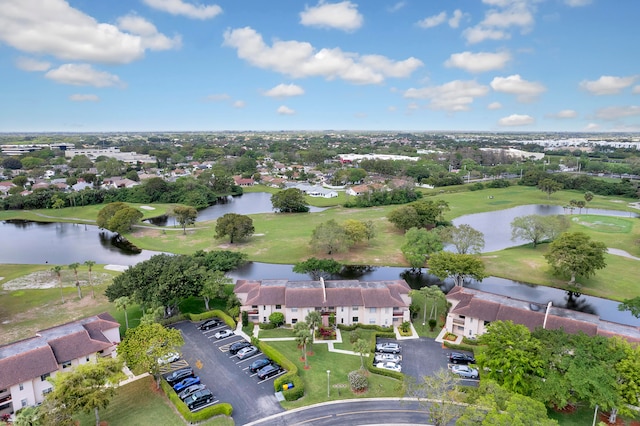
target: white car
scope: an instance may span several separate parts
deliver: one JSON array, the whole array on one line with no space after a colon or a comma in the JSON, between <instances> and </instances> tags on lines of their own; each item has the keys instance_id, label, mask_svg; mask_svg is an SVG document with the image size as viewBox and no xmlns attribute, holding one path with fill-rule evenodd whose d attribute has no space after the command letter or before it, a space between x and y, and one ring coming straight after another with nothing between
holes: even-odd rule
<instances>
[{"instance_id":1,"label":"white car","mask_svg":"<svg viewBox=\"0 0 640 426\"><path fill-rule=\"evenodd\" d=\"M176 352L171 352L157 359L158 364L163 365L172 363L179 360L180 358L180 354Z\"/></svg>"},{"instance_id":2,"label":"white car","mask_svg":"<svg viewBox=\"0 0 640 426\"><path fill-rule=\"evenodd\" d=\"M451 367L451 371L462 378L469 379L478 379L479 375L478 370L470 367L466 365L454 365Z\"/></svg>"},{"instance_id":3,"label":"white car","mask_svg":"<svg viewBox=\"0 0 640 426\"><path fill-rule=\"evenodd\" d=\"M217 339L220 339L228 337L234 334L234 333L232 330L228 329L227 330L223 330L216 333L215 333L214 337Z\"/></svg>"},{"instance_id":4,"label":"white car","mask_svg":"<svg viewBox=\"0 0 640 426\"><path fill-rule=\"evenodd\" d=\"M384 353L377 353L374 359L376 363L385 362L391 362L396 363L396 364L401 362L401 358L400 356L396 354Z\"/></svg>"},{"instance_id":5,"label":"white car","mask_svg":"<svg viewBox=\"0 0 640 426\"><path fill-rule=\"evenodd\" d=\"M375 364L375 367L394 371L399 372L401 372L401 366L398 364L391 362L380 362Z\"/></svg>"}]
</instances>

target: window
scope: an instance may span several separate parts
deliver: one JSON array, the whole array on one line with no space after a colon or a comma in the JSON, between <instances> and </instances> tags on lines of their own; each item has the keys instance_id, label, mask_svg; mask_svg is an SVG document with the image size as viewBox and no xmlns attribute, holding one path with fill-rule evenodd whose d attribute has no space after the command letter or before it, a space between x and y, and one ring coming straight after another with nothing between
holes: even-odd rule
<instances>
[{"instance_id":1,"label":"window","mask_svg":"<svg viewBox=\"0 0 640 426\"><path fill-rule=\"evenodd\" d=\"M281 305L280 304L276 304L278 305L275 305L275 309L281 309Z\"/></svg>"},{"instance_id":2,"label":"window","mask_svg":"<svg viewBox=\"0 0 640 426\"><path fill-rule=\"evenodd\" d=\"M372 313L376 313L376 309L375 307L371 307L370 309L369 307L369 312Z\"/></svg>"},{"instance_id":3,"label":"window","mask_svg":"<svg viewBox=\"0 0 640 426\"><path fill-rule=\"evenodd\" d=\"M258 305L252 305L251 308L254 309L258 309Z\"/></svg>"},{"instance_id":4,"label":"window","mask_svg":"<svg viewBox=\"0 0 640 426\"><path fill-rule=\"evenodd\" d=\"M291 320L292 324L296 324L298 320L296 319L298 318L295 318Z\"/></svg>"},{"instance_id":5,"label":"window","mask_svg":"<svg viewBox=\"0 0 640 426\"><path fill-rule=\"evenodd\" d=\"M358 323L359 318L357 316L353 316L355 317L352 317L352 322L354 323Z\"/></svg>"},{"instance_id":6,"label":"window","mask_svg":"<svg viewBox=\"0 0 640 426\"><path fill-rule=\"evenodd\" d=\"M71 361L68 361L64 363L63 362L62 367L63 369L71 367Z\"/></svg>"},{"instance_id":7,"label":"window","mask_svg":"<svg viewBox=\"0 0 640 426\"><path fill-rule=\"evenodd\" d=\"M344 307L341 307L341 312L344 312Z\"/></svg>"},{"instance_id":8,"label":"window","mask_svg":"<svg viewBox=\"0 0 640 426\"><path fill-rule=\"evenodd\" d=\"M53 389L50 387L51 388L44 389L42 393L44 394L42 395L50 394L48 393L52 392Z\"/></svg>"},{"instance_id":9,"label":"window","mask_svg":"<svg viewBox=\"0 0 640 426\"><path fill-rule=\"evenodd\" d=\"M296 312L299 310L296 308L291 308L291 312Z\"/></svg>"},{"instance_id":10,"label":"window","mask_svg":"<svg viewBox=\"0 0 640 426\"><path fill-rule=\"evenodd\" d=\"M333 306L329 306L328 309L331 310L335 310L335 307Z\"/></svg>"},{"instance_id":11,"label":"window","mask_svg":"<svg viewBox=\"0 0 640 426\"><path fill-rule=\"evenodd\" d=\"M463 319L463 321L466 317L463 315L459 315L459 319Z\"/></svg>"},{"instance_id":12,"label":"window","mask_svg":"<svg viewBox=\"0 0 640 426\"><path fill-rule=\"evenodd\" d=\"M263 322L266 323L267 322L267 318L265 315L263 318Z\"/></svg>"},{"instance_id":13,"label":"window","mask_svg":"<svg viewBox=\"0 0 640 426\"><path fill-rule=\"evenodd\" d=\"M46 373L40 376L42 382L43 381L47 380L48 377L50 377L50 373Z\"/></svg>"},{"instance_id":14,"label":"window","mask_svg":"<svg viewBox=\"0 0 640 426\"><path fill-rule=\"evenodd\" d=\"M369 324L375 324L375 319L369 319Z\"/></svg>"},{"instance_id":15,"label":"window","mask_svg":"<svg viewBox=\"0 0 640 426\"><path fill-rule=\"evenodd\" d=\"M24 390L24 386L21 382L19 385L19 389L20 391Z\"/></svg>"},{"instance_id":16,"label":"window","mask_svg":"<svg viewBox=\"0 0 640 426\"><path fill-rule=\"evenodd\" d=\"M341 318L341 324L344 324L344 318Z\"/></svg>"},{"instance_id":17,"label":"window","mask_svg":"<svg viewBox=\"0 0 640 426\"><path fill-rule=\"evenodd\" d=\"M21 405L22 407L26 407L27 405L27 399L22 399L21 401Z\"/></svg>"},{"instance_id":18,"label":"window","mask_svg":"<svg viewBox=\"0 0 640 426\"><path fill-rule=\"evenodd\" d=\"M357 306L353 306L352 309L354 311L358 311L359 309L359 307Z\"/></svg>"},{"instance_id":19,"label":"window","mask_svg":"<svg viewBox=\"0 0 640 426\"><path fill-rule=\"evenodd\" d=\"M266 310L266 305L263 305L263 310Z\"/></svg>"},{"instance_id":20,"label":"window","mask_svg":"<svg viewBox=\"0 0 640 426\"><path fill-rule=\"evenodd\" d=\"M86 356L86 362L89 362L90 360L90 356Z\"/></svg>"},{"instance_id":21,"label":"window","mask_svg":"<svg viewBox=\"0 0 640 426\"><path fill-rule=\"evenodd\" d=\"M490 321L484 321L484 325L485 327L489 325L490 323Z\"/></svg>"}]
</instances>

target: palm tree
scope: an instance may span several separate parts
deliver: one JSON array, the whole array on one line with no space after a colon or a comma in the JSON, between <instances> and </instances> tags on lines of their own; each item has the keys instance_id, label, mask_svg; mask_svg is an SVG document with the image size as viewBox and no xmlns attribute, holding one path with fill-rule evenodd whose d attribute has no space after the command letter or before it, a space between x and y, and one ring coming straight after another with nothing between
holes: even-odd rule
<instances>
[{"instance_id":1,"label":"palm tree","mask_svg":"<svg viewBox=\"0 0 640 426\"><path fill-rule=\"evenodd\" d=\"M319 326L322 322L322 318L320 312L314 310L308 313L305 319L305 321L309 326L312 332L312 336L315 331L315 328Z\"/></svg>"},{"instance_id":2,"label":"palm tree","mask_svg":"<svg viewBox=\"0 0 640 426\"><path fill-rule=\"evenodd\" d=\"M411 296L416 295L421 295L425 300L424 304L423 317L423 327L426 322L426 313L427 301L431 300L433 304L430 314L429 319L435 318L437 321L437 304L445 299L444 293L436 286L424 286L417 290L412 290L410 293Z\"/></svg>"},{"instance_id":3,"label":"palm tree","mask_svg":"<svg viewBox=\"0 0 640 426\"><path fill-rule=\"evenodd\" d=\"M312 340L312 335L309 329L300 329L296 334L296 340L298 344L302 346L304 360L305 362L305 369L309 368L308 367L308 359L306 350L307 346Z\"/></svg>"},{"instance_id":4,"label":"palm tree","mask_svg":"<svg viewBox=\"0 0 640 426\"><path fill-rule=\"evenodd\" d=\"M586 202L587 212L588 214L588 203L592 201L594 197L594 195L591 191L588 191L584 193L584 198Z\"/></svg>"},{"instance_id":5,"label":"palm tree","mask_svg":"<svg viewBox=\"0 0 640 426\"><path fill-rule=\"evenodd\" d=\"M82 293L80 285L78 278L78 269L81 263L75 262L69 265L68 264L68 268L73 270L75 275L77 291L78 291L78 296L80 300L82 297Z\"/></svg>"},{"instance_id":6,"label":"palm tree","mask_svg":"<svg viewBox=\"0 0 640 426\"><path fill-rule=\"evenodd\" d=\"M126 329L130 328L129 327L128 321L127 308L131 303L131 302L130 298L126 296L122 296L114 300L115 306L116 304L116 309L121 310L123 310L125 315L125 321Z\"/></svg>"},{"instance_id":7,"label":"palm tree","mask_svg":"<svg viewBox=\"0 0 640 426\"><path fill-rule=\"evenodd\" d=\"M57 275L57 276L61 294L62 303L65 303L63 292L62 282L61 277L61 272L62 268L60 265L56 265L50 269Z\"/></svg>"},{"instance_id":8,"label":"palm tree","mask_svg":"<svg viewBox=\"0 0 640 426\"><path fill-rule=\"evenodd\" d=\"M358 339L353 345L353 347L354 351L358 353L360 355L361 361L361 369L364 370L364 354L369 352L370 348L369 343L367 340L363 339Z\"/></svg>"},{"instance_id":9,"label":"palm tree","mask_svg":"<svg viewBox=\"0 0 640 426\"><path fill-rule=\"evenodd\" d=\"M93 285L92 280L92 268L96 263L96 262L92 260L88 260L83 263L88 267L89 277L90 287L91 285L92 298L95 298L95 294Z\"/></svg>"}]
</instances>

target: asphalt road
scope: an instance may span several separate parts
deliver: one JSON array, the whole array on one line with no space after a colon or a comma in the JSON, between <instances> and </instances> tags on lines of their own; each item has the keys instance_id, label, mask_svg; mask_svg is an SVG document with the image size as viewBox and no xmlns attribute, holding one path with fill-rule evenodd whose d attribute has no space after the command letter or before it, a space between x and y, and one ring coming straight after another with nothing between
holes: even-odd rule
<instances>
[{"instance_id":1,"label":"asphalt road","mask_svg":"<svg viewBox=\"0 0 640 426\"><path fill-rule=\"evenodd\" d=\"M228 327L222 327L203 332L196 328L196 324L189 322L182 322L174 325L177 329L181 330L185 341L182 351L183 358L194 370L201 380L214 394L218 401L230 403L233 407L233 418L236 424L242 425L261 418L284 411L276 399L273 384L273 378L262 381L248 371L249 364L254 360L262 356L261 354L244 361L239 360L226 351L228 345L243 339L239 336L234 335L225 339L217 340L213 337L216 332Z\"/></svg>"}]
</instances>

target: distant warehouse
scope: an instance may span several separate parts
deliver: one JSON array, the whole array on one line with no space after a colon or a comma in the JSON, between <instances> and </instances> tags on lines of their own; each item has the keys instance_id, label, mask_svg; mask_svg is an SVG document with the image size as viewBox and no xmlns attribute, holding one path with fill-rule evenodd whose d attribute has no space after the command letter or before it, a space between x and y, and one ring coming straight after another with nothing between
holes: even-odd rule
<instances>
[{"instance_id":1,"label":"distant warehouse","mask_svg":"<svg viewBox=\"0 0 640 426\"><path fill-rule=\"evenodd\" d=\"M139 162L142 163L156 163L156 158L152 156L144 154L138 154L134 152L121 152L117 146L105 149L67 149L65 152L65 158L72 158L78 155L83 155L94 161L101 156L112 158L127 163L134 164Z\"/></svg>"}]
</instances>

